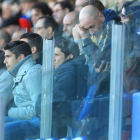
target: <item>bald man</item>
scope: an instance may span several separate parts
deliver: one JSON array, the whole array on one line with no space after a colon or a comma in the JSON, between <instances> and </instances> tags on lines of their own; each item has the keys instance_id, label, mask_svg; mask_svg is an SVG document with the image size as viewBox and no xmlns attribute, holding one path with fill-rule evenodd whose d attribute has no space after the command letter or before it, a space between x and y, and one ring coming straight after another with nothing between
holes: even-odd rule
<instances>
[{"instance_id":1,"label":"bald man","mask_svg":"<svg viewBox=\"0 0 140 140\"><path fill-rule=\"evenodd\" d=\"M85 53L85 57L87 58L87 62L91 73L95 71L99 74L97 75L103 75L102 72L104 72L108 69L110 60L111 50L111 40L112 28L111 30L113 20L120 22L120 17L116 15L116 13L112 10L108 9L101 12L101 11L92 5L88 5L84 7L83 8L80 12L79 19L80 24L75 26L73 30L73 35L75 40L81 38L83 41L84 45L83 49ZM96 97L99 94L104 94L105 89L104 88L100 88L100 84L99 83L105 82L105 86L108 82L106 80L106 75L102 80L101 82L99 79L98 83L97 90L95 94ZM107 91L108 92L109 94L109 87ZM75 31L78 31L78 33L76 32L75 34ZM109 76L107 75L108 76L108 80L109 80Z\"/></svg>"},{"instance_id":2,"label":"bald man","mask_svg":"<svg viewBox=\"0 0 140 140\"><path fill-rule=\"evenodd\" d=\"M71 40L73 38L72 34L72 30L75 25L79 22L79 17L77 16L79 16L78 12L74 11L73 11L69 13L64 17L63 22L63 30L65 33L66 37L70 38Z\"/></svg>"},{"instance_id":3,"label":"bald man","mask_svg":"<svg viewBox=\"0 0 140 140\"><path fill-rule=\"evenodd\" d=\"M97 97L107 97L107 96L110 92L110 71L109 67L110 61L111 51L112 25L112 24L114 20L120 22L120 17L118 17L114 11L109 9L101 12L101 11L92 5L88 5L84 7L83 7L81 11L80 10L79 21L79 25L77 25L73 28L77 31L78 29L78 33L73 31L73 35L75 39L77 39L81 38L84 44L83 49L85 53L85 57L87 61L86 61L89 66L89 69L93 80L91 84L95 84L96 85L96 89L94 94L92 98ZM87 137L90 139L95 140L107 140L108 138L108 118L107 113L104 116L103 111L99 117L99 122L98 127L96 127L93 122L93 126L91 121L89 121L90 127L96 129L89 129L90 133ZM109 111L109 108L105 107L107 112ZM89 110L94 110L92 106ZM90 111L87 116L91 116ZM102 104L102 106L106 106L106 102L105 104ZM101 107L99 104L99 108Z\"/></svg>"}]
</instances>

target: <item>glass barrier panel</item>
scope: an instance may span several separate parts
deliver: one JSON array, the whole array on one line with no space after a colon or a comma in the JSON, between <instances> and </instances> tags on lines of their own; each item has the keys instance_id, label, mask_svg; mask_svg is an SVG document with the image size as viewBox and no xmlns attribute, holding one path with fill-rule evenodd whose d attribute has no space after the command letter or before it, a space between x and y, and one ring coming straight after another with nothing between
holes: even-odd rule
<instances>
[{"instance_id":1,"label":"glass barrier panel","mask_svg":"<svg viewBox=\"0 0 140 140\"><path fill-rule=\"evenodd\" d=\"M0 125L1 127L0 138L5 140L36 139L42 138L47 139L52 137L58 139L67 138L76 140L80 137L92 140L114 140L117 133L116 140L135 140L139 139L139 116L138 112L139 100L139 34L140 36L139 2L130 2L118 1L114 2L105 0L103 5L97 5L96 8L101 8L97 13L92 11L93 15L81 13L82 6L75 6L75 12L71 12L60 21L58 21L60 11L63 16L63 9L54 11L54 16L38 20L34 27L34 33L40 34L30 39L26 36L20 36L28 31L21 30L17 37L13 37L12 41L8 44L0 46L4 52L0 51L0 84L1 88L0 97ZM111 74L116 76L116 84L113 84ZM110 116L116 118L112 124ZM112 132L118 131L112 135L110 129L112 126ZM116 14L110 9L115 9ZM104 5L107 10L104 12ZM95 0L91 5L95 5ZM113 138L110 139L111 133ZM0 29L1 34L3 29Z\"/></svg>"},{"instance_id":2,"label":"glass barrier panel","mask_svg":"<svg viewBox=\"0 0 140 140\"><path fill-rule=\"evenodd\" d=\"M138 101L139 99L139 90L140 92L139 85L139 57L140 53L139 48L140 39L139 41L140 36L139 32L140 26L140 9L139 11L140 3L138 2L137 3L133 3L131 6L125 8L126 14L126 15L123 21L126 27L125 38L125 44L124 61L123 86L123 106L122 111L123 109L122 120L122 140L130 139L135 140L140 139L139 134L139 125L138 127L139 121L139 113L138 109L139 105Z\"/></svg>"},{"instance_id":3,"label":"glass barrier panel","mask_svg":"<svg viewBox=\"0 0 140 140\"><path fill-rule=\"evenodd\" d=\"M98 16L96 14L95 18L87 17L80 19L79 24L75 24L75 26L72 32L73 38L70 39L68 36L63 37L62 35L58 37L64 38L57 41L55 34L57 34L56 30L54 33L54 40L55 44L54 55L54 65L53 88L52 116L52 126L51 137L60 138L68 137L72 139L80 136L84 136L92 140L96 139L107 140L108 138L109 112L110 90L110 79L111 47L112 27L113 21L105 21L95 26L91 25L98 20ZM76 36L76 32L80 33ZM77 43L80 42L81 46ZM121 20L119 18L115 20Z\"/></svg>"}]
</instances>

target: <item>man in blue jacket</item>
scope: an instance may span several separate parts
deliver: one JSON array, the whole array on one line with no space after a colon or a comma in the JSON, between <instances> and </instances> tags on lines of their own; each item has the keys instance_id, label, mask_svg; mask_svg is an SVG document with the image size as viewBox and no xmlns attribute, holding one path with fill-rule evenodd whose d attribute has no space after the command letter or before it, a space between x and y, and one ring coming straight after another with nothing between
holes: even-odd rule
<instances>
[{"instance_id":1,"label":"man in blue jacket","mask_svg":"<svg viewBox=\"0 0 140 140\"><path fill-rule=\"evenodd\" d=\"M72 108L71 108L73 101L77 100L81 100L86 96L87 90L87 72L87 68L81 60L79 56L80 51L79 50L78 46L75 42L65 41L66 42L59 43L55 45L54 56L54 65L55 69L53 79L53 100L52 121L52 137L54 137L61 138L66 137L67 131L67 125L71 125L72 112ZM37 101L36 106L36 111L39 116L40 114L40 104L41 100L40 96Z\"/></svg>"},{"instance_id":2,"label":"man in blue jacket","mask_svg":"<svg viewBox=\"0 0 140 140\"><path fill-rule=\"evenodd\" d=\"M121 21L120 20L120 17L116 15L114 11L109 9L102 11L102 12L98 9L92 5L86 5L81 11L79 17L80 24L75 26L75 31L76 29L78 33L77 37L75 34L73 38L77 39L80 37L83 41L84 47L83 45L83 50L85 53L85 55L86 61L89 66L89 68L90 72L91 72L95 71L97 76L97 90L95 94L95 96L99 94L103 94L106 95L109 91L109 87L106 85L109 84L109 72L106 71L109 69L109 64L111 56L111 48L112 28L112 23L116 21L117 22Z\"/></svg>"},{"instance_id":3,"label":"man in blue jacket","mask_svg":"<svg viewBox=\"0 0 140 140\"><path fill-rule=\"evenodd\" d=\"M109 65L111 57L111 49L112 29L112 23L115 22L119 22L121 18L117 16L114 11L109 9L102 11L101 11L92 5L86 5L81 11L79 17L80 24L75 27L76 30L77 28L78 34L82 40L84 45L82 49L85 53L85 55L86 61L89 66L91 74L97 75L93 77L97 77L96 83L97 87L94 96L92 93L91 100L93 99L94 102L94 97L99 97L97 98L103 99L102 97L106 96L109 94L110 90L110 72ZM93 140L97 139L106 140L108 135L108 119L109 121L108 115L109 107L107 107L105 102L101 107L100 103L99 106L100 110L104 105L106 108L104 109L106 113L106 115L104 115L103 111L98 118L98 119L103 121L97 121L94 123L92 122L92 118L96 117L98 117L93 115L89 112L87 112L88 115L82 118L86 117L89 122L89 124L85 130L85 134L88 138ZM99 108L98 110L98 105L96 106L89 107L89 105L88 105L83 109L88 110L89 108L92 110L96 109L100 112ZM78 36L74 36L76 40L77 38L78 40ZM97 122L100 125L96 126ZM83 132L82 135L84 135ZM86 106L86 101L85 104Z\"/></svg>"}]
</instances>

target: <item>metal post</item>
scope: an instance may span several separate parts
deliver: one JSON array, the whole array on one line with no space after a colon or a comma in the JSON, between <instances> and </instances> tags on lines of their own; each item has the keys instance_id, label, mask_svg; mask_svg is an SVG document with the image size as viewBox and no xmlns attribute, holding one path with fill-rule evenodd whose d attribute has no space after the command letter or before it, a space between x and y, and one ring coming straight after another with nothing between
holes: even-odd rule
<instances>
[{"instance_id":1,"label":"metal post","mask_svg":"<svg viewBox=\"0 0 140 140\"><path fill-rule=\"evenodd\" d=\"M42 138L46 139L51 137L51 132L52 116L52 103L53 87L53 77L54 61L54 42L51 40L47 40L47 43L45 39L43 41L43 56L42 79L42 94L41 111L41 133L40 131L41 138Z\"/></svg>"},{"instance_id":2,"label":"metal post","mask_svg":"<svg viewBox=\"0 0 140 140\"><path fill-rule=\"evenodd\" d=\"M112 40L111 65L111 76L110 93L110 102L109 127L109 140L121 140L122 122L122 109L123 87L123 71L124 53L124 49L125 31L125 26L123 25L119 25L113 24L112 27Z\"/></svg>"}]
</instances>

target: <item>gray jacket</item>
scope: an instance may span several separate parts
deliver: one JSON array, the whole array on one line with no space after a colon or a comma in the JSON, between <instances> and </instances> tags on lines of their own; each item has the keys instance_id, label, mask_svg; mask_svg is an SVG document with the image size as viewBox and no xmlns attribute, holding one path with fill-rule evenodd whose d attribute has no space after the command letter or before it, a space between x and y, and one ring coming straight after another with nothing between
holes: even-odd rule
<instances>
[{"instance_id":1,"label":"gray jacket","mask_svg":"<svg viewBox=\"0 0 140 140\"><path fill-rule=\"evenodd\" d=\"M42 85L42 69L41 65L37 64L36 63L34 59L30 56L27 56L13 68L10 72L11 76L12 74L14 78L13 92L12 90L14 97L14 101L17 107L15 108L11 108L8 113L8 116L11 117L23 119L32 119L32 117L36 116L35 108L34 108L38 95L42 93L41 89Z\"/></svg>"},{"instance_id":2,"label":"gray jacket","mask_svg":"<svg viewBox=\"0 0 140 140\"><path fill-rule=\"evenodd\" d=\"M6 105L13 99L12 89L13 83L13 78L6 69L7 68L4 68L0 69L0 98L1 98L5 99Z\"/></svg>"}]
</instances>

